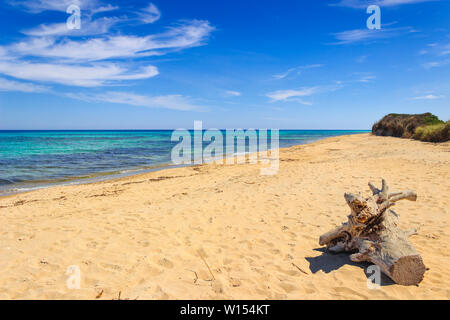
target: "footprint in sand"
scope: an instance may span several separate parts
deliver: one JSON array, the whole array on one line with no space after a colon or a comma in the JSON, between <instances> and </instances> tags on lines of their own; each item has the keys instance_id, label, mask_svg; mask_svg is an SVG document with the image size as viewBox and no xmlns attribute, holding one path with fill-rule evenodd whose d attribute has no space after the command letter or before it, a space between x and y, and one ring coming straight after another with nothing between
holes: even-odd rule
<instances>
[{"instance_id":1,"label":"footprint in sand","mask_svg":"<svg viewBox=\"0 0 450 320\"><path fill-rule=\"evenodd\" d=\"M106 263L102 263L101 266L106 269L117 271L121 270L122 268L121 266L113 264Z\"/></svg>"},{"instance_id":2,"label":"footprint in sand","mask_svg":"<svg viewBox=\"0 0 450 320\"><path fill-rule=\"evenodd\" d=\"M144 247L148 247L149 245L149 241L138 241L139 244Z\"/></svg>"},{"instance_id":3,"label":"footprint in sand","mask_svg":"<svg viewBox=\"0 0 450 320\"><path fill-rule=\"evenodd\" d=\"M147 273L151 276L157 276L163 273L164 271L160 269L152 267L153 266L150 266L146 268L146 275Z\"/></svg>"},{"instance_id":4,"label":"footprint in sand","mask_svg":"<svg viewBox=\"0 0 450 320\"><path fill-rule=\"evenodd\" d=\"M158 264L166 268L170 269L174 267L174 264L169 260L165 258L164 258L160 260L159 259Z\"/></svg>"},{"instance_id":5,"label":"footprint in sand","mask_svg":"<svg viewBox=\"0 0 450 320\"><path fill-rule=\"evenodd\" d=\"M241 286L241 280L239 279L230 277L229 282L232 287L237 287Z\"/></svg>"},{"instance_id":6,"label":"footprint in sand","mask_svg":"<svg viewBox=\"0 0 450 320\"><path fill-rule=\"evenodd\" d=\"M98 244L96 241L90 241L92 242L88 242L86 245L87 247L92 248L96 248Z\"/></svg>"},{"instance_id":7,"label":"footprint in sand","mask_svg":"<svg viewBox=\"0 0 450 320\"><path fill-rule=\"evenodd\" d=\"M336 287L332 290L338 295L343 295L346 297L350 297L353 295L359 297L359 298L368 299L368 297L352 289L344 287Z\"/></svg>"},{"instance_id":8,"label":"footprint in sand","mask_svg":"<svg viewBox=\"0 0 450 320\"><path fill-rule=\"evenodd\" d=\"M281 283L280 286L286 293L289 293L294 291L298 289L296 286L288 283Z\"/></svg>"}]
</instances>

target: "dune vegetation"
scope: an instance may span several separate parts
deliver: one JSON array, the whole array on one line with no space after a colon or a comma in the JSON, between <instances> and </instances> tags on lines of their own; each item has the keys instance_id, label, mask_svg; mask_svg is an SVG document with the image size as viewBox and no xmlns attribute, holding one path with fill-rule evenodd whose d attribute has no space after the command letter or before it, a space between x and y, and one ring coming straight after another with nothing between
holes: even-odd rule
<instances>
[{"instance_id":1,"label":"dune vegetation","mask_svg":"<svg viewBox=\"0 0 450 320\"><path fill-rule=\"evenodd\" d=\"M441 120L436 116L430 113L418 114L401 114L391 113L382 118L382 119L373 125L372 130L372 134L380 136L390 136L406 138L411 138L422 141L431 142L444 142L450 140L450 121L445 122Z\"/></svg>"}]
</instances>

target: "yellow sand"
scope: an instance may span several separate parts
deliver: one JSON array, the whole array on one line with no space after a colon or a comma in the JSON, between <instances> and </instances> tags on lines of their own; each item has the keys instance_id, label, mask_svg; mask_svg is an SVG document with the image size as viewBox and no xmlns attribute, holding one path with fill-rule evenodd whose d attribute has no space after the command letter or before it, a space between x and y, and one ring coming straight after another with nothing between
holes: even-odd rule
<instances>
[{"instance_id":1,"label":"yellow sand","mask_svg":"<svg viewBox=\"0 0 450 320\"><path fill-rule=\"evenodd\" d=\"M450 219L448 210L450 202L450 144L433 144L389 137L377 137L363 134L332 138L311 144L281 150L280 172L273 176L260 176L260 165L209 165L171 169L105 182L74 186L56 187L0 198L0 298L7 299L80 299L115 299L121 292L121 298L142 299L450 299ZM392 190L414 189L419 195L417 202L401 201L393 209L399 214L402 228L420 227L419 234L410 239L422 256L428 269L420 286L383 285L380 290L368 290L365 269L368 265L351 263L346 254L334 256L322 252L318 244L319 236L345 220L349 210L343 197L344 192L363 192L369 194L368 180L378 183L385 177ZM70 265L78 265L81 271L81 289L68 289L66 270Z\"/></svg>"}]
</instances>

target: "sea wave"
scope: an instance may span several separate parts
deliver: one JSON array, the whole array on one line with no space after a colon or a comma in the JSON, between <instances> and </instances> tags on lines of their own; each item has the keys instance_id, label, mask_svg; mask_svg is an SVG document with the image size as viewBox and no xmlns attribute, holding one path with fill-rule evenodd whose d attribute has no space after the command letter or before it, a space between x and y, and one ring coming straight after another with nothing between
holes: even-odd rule
<instances>
[{"instance_id":1,"label":"sea wave","mask_svg":"<svg viewBox=\"0 0 450 320\"><path fill-rule=\"evenodd\" d=\"M0 179L0 185L9 185L14 184L14 182L6 179Z\"/></svg>"}]
</instances>

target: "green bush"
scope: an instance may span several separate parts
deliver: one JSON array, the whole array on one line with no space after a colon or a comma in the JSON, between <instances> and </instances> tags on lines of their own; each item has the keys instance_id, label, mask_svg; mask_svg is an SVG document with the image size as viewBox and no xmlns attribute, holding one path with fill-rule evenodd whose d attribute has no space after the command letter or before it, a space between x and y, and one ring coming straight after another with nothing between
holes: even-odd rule
<instances>
[{"instance_id":1,"label":"green bush","mask_svg":"<svg viewBox=\"0 0 450 320\"><path fill-rule=\"evenodd\" d=\"M423 120L426 125L433 125L444 124L445 126L445 122L441 120L436 116L432 114L429 115L423 118Z\"/></svg>"},{"instance_id":2,"label":"green bush","mask_svg":"<svg viewBox=\"0 0 450 320\"><path fill-rule=\"evenodd\" d=\"M442 121L436 124L431 124L423 126L416 128L414 133L413 138L417 140L431 142L444 142L450 140L450 121L447 121L447 124Z\"/></svg>"},{"instance_id":3,"label":"green bush","mask_svg":"<svg viewBox=\"0 0 450 320\"><path fill-rule=\"evenodd\" d=\"M412 138L423 141L432 142L443 142L449 140L449 136L450 124L441 120L436 116L428 112L421 114L405 114L391 113L385 116L379 121L374 124L372 128L372 132L374 135L385 136L390 136L406 138Z\"/></svg>"}]
</instances>

